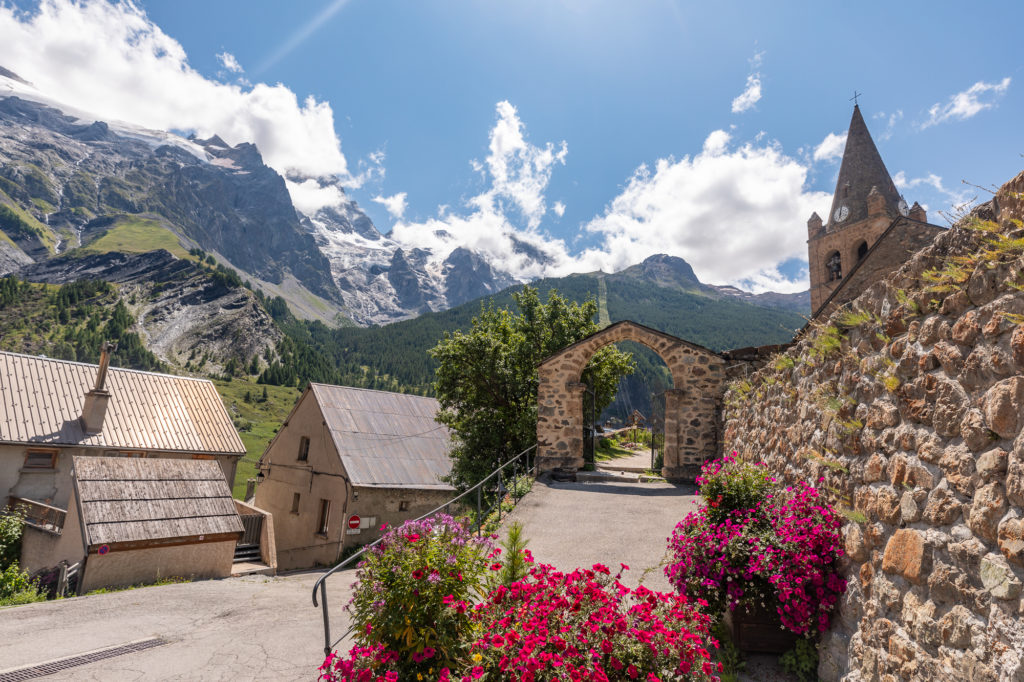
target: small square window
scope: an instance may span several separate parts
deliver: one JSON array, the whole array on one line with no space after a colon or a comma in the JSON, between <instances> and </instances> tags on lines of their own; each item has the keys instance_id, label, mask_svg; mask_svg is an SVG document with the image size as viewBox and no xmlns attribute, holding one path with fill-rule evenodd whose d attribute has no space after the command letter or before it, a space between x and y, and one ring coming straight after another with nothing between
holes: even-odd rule
<instances>
[{"instance_id":1,"label":"small square window","mask_svg":"<svg viewBox=\"0 0 1024 682\"><path fill-rule=\"evenodd\" d=\"M410 507L410 502L405 500L399 502L399 511L408 511Z\"/></svg>"},{"instance_id":2,"label":"small square window","mask_svg":"<svg viewBox=\"0 0 1024 682\"><path fill-rule=\"evenodd\" d=\"M297 493L293 493L292 505L291 510L292 513L299 513L300 493L295 492Z\"/></svg>"},{"instance_id":3,"label":"small square window","mask_svg":"<svg viewBox=\"0 0 1024 682\"><path fill-rule=\"evenodd\" d=\"M302 436L300 440L298 456L298 461L308 461L308 456L310 441L308 437Z\"/></svg>"},{"instance_id":4,"label":"small square window","mask_svg":"<svg viewBox=\"0 0 1024 682\"><path fill-rule=\"evenodd\" d=\"M57 456L57 450L28 450L25 458L24 468L29 469L54 469Z\"/></svg>"}]
</instances>

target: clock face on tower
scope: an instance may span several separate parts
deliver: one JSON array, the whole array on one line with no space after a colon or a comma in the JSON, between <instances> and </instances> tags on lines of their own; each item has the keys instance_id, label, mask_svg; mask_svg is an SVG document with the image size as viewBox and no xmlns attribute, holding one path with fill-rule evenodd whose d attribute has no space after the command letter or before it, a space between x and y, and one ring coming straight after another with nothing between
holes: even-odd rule
<instances>
[{"instance_id":1,"label":"clock face on tower","mask_svg":"<svg viewBox=\"0 0 1024 682\"><path fill-rule=\"evenodd\" d=\"M843 222L847 218L849 214L849 210L847 206L843 205L838 207L834 213L833 217L836 222Z\"/></svg>"},{"instance_id":2,"label":"clock face on tower","mask_svg":"<svg viewBox=\"0 0 1024 682\"><path fill-rule=\"evenodd\" d=\"M908 216L909 212L909 208L907 203L904 198L901 197L897 205L899 213L904 217Z\"/></svg>"}]
</instances>

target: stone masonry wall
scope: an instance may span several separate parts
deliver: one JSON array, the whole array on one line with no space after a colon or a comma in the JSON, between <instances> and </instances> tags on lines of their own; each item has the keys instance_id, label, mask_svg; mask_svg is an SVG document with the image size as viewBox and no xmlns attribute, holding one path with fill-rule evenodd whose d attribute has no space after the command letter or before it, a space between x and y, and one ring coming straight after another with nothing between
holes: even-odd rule
<instances>
[{"instance_id":1,"label":"stone masonry wall","mask_svg":"<svg viewBox=\"0 0 1024 682\"><path fill-rule=\"evenodd\" d=\"M725 397L724 446L751 460L761 460L787 481L817 480L849 519L843 529L846 553L841 570L850 583L830 631L822 638L819 674L822 680L898 682L908 680L1024 681L1024 326L1024 231L1021 227L1024 172L975 213L1003 225L1001 235L967 227L967 221L940 236L887 279L874 285L845 309L817 321L798 343L750 378L732 383Z\"/></svg>"}]
</instances>

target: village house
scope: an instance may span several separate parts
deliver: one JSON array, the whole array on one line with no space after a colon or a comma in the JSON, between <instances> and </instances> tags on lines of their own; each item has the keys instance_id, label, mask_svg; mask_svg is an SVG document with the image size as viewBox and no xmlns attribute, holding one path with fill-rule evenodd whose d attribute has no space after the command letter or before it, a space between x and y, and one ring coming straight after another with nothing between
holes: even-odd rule
<instances>
[{"instance_id":1,"label":"village house","mask_svg":"<svg viewBox=\"0 0 1024 682\"><path fill-rule=\"evenodd\" d=\"M393 525L431 511L453 497L453 488L440 479L450 471L448 430L434 420L440 404L433 398L313 383L309 385L260 460L255 506L272 513L279 569L291 569L334 564L346 547L365 544L379 537L381 524Z\"/></svg>"},{"instance_id":2,"label":"village house","mask_svg":"<svg viewBox=\"0 0 1024 682\"><path fill-rule=\"evenodd\" d=\"M22 567L30 572L52 567L63 559L72 562L84 555L78 534L82 519L73 499L82 481L75 478L75 468L93 457L199 461L208 461L200 478L185 476L175 483L182 498L202 498L209 485L209 471L216 471L230 501L230 485L245 449L212 382L205 380L109 367L109 354L105 348L99 366L0 351L0 501L27 512ZM273 570L272 528L262 529L263 512L235 500L234 512L259 519L247 522L249 556ZM135 537L131 542L163 541L165 533L138 509L122 520L153 531L149 537ZM101 510L123 514L112 505L102 504L92 511L87 521L96 525L114 521L101 516ZM72 525L74 533L64 533ZM139 469L138 476L149 476Z\"/></svg>"},{"instance_id":3,"label":"village house","mask_svg":"<svg viewBox=\"0 0 1024 682\"><path fill-rule=\"evenodd\" d=\"M78 456L73 457L73 485L67 521L59 536L29 531L24 537L22 559L28 566L50 565L55 559L74 564L84 559L78 589L83 592L102 587L127 586L174 578L193 579L229 577L232 573L237 542L243 537L244 529L229 487L217 462L206 460Z\"/></svg>"}]
</instances>

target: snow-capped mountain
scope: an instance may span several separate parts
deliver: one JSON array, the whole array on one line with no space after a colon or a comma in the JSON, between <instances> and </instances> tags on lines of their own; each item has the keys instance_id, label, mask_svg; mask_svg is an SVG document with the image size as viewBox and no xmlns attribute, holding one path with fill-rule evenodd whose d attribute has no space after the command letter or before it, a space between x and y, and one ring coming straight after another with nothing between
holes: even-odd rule
<instances>
[{"instance_id":1,"label":"snow-capped mountain","mask_svg":"<svg viewBox=\"0 0 1024 682\"><path fill-rule=\"evenodd\" d=\"M495 270L478 255L456 245L447 254L412 249L382 235L335 178L314 179L320 187L332 189L340 201L309 216L296 209L285 178L266 165L254 144L230 145L216 135L206 139L189 138L115 121L104 121L56 101L9 71L0 71L0 203L13 216L2 225L6 238L0 240L0 274L93 243L130 215L147 221L147 230L170 230L183 248L200 248L244 273L269 294L283 295L298 313L328 307L360 324L386 323L445 308L494 292L514 283L512 278ZM288 178L303 183L311 178ZM335 315L321 314L329 322Z\"/></svg>"}]
</instances>

